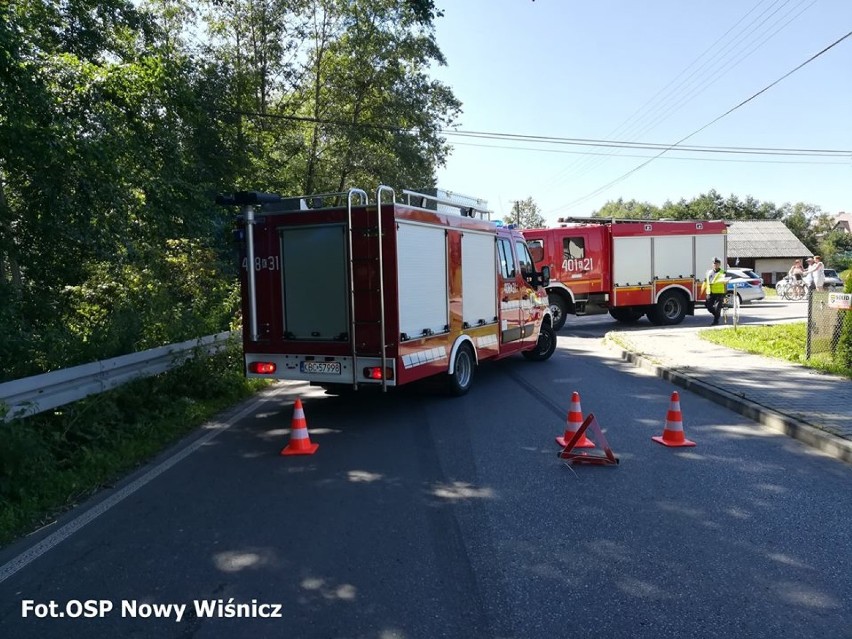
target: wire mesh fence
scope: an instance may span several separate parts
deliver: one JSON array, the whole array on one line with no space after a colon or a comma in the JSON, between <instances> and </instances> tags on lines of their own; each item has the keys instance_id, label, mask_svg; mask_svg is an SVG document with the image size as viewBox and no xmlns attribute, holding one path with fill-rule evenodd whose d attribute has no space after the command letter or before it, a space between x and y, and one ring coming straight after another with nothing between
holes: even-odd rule
<instances>
[{"instance_id":1,"label":"wire mesh fence","mask_svg":"<svg viewBox=\"0 0 852 639\"><path fill-rule=\"evenodd\" d=\"M846 293L811 291L808 300L808 314L806 348L806 359L819 359L829 362L834 361L843 334L844 324L848 314L852 313L850 306L851 294Z\"/></svg>"}]
</instances>

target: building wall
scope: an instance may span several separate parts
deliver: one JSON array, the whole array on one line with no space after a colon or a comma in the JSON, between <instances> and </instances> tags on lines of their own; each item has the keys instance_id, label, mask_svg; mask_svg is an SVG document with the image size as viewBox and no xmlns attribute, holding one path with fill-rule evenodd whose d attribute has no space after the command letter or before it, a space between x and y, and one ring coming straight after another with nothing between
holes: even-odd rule
<instances>
[{"instance_id":1,"label":"building wall","mask_svg":"<svg viewBox=\"0 0 852 639\"><path fill-rule=\"evenodd\" d=\"M760 274L763 280L764 285L773 285L787 274L794 261L794 258L759 258L755 260L755 266L754 270Z\"/></svg>"}]
</instances>

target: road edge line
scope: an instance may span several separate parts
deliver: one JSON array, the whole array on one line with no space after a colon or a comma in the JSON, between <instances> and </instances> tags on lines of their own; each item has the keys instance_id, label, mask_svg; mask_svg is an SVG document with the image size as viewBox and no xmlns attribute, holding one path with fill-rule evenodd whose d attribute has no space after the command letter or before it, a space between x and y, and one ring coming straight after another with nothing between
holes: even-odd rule
<instances>
[{"instance_id":1,"label":"road edge line","mask_svg":"<svg viewBox=\"0 0 852 639\"><path fill-rule=\"evenodd\" d=\"M88 509L39 542L0 566L0 584L43 555L122 501L228 429L235 423L284 390L280 388L274 388L250 402L247 406L224 421L212 420L198 427L210 431L190 443L158 464L130 483L94 506Z\"/></svg>"}]
</instances>

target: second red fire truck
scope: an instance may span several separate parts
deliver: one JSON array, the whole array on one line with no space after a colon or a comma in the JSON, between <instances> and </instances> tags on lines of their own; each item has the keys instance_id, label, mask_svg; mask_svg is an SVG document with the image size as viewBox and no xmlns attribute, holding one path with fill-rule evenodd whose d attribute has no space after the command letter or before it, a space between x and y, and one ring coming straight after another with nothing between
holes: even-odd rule
<instances>
[{"instance_id":1,"label":"second red fire truck","mask_svg":"<svg viewBox=\"0 0 852 639\"><path fill-rule=\"evenodd\" d=\"M537 269L549 266L550 280L547 290L556 331L563 326L568 315L586 315L607 313L620 322L635 322L645 315L655 325L679 324L687 314L694 314L695 304L705 299L700 286L715 256L726 263L727 227L723 221L693 221L621 220L586 218L562 219L558 228L523 230Z\"/></svg>"}]
</instances>

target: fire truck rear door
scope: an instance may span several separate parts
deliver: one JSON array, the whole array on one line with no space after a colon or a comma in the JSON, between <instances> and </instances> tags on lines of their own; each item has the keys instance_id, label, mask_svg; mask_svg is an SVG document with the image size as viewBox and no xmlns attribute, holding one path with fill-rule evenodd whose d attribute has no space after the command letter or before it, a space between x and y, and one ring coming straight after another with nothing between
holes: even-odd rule
<instances>
[{"instance_id":1,"label":"fire truck rear door","mask_svg":"<svg viewBox=\"0 0 852 639\"><path fill-rule=\"evenodd\" d=\"M345 234L345 225L331 225L287 227L280 229L281 244L284 326L285 334L292 339L319 340L336 340L345 339L349 332L347 270Z\"/></svg>"}]
</instances>

